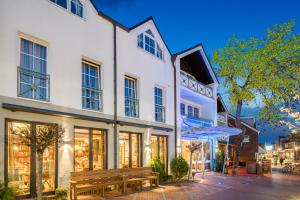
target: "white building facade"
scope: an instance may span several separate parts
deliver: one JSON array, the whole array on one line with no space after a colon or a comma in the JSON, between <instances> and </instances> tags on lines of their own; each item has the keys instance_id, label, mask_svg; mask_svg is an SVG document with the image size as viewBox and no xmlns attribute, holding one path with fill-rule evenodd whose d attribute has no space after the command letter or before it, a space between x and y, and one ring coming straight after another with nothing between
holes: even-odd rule
<instances>
[{"instance_id":1,"label":"white building facade","mask_svg":"<svg viewBox=\"0 0 300 200\"><path fill-rule=\"evenodd\" d=\"M151 17L131 28L125 27L97 10L90 0L30 0L24 1L4 0L0 8L0 104L0 179L15 187L19 196L34 196L36 192L36 156L29 147L25 146L13 132L24 129L37 133L41 127L53 124L60 125L64 130L63 143L48 148L44 155L43 164L44 168L43 181L44 192L53 192L58 185L69 186L69 172L89 170L149 166L152 158L161 159L168 173L171 159L181 153L182 143L180 137L182 123L181 103L186 105L188 115L189 106L193 106L193 116L197 116L211 126L216 125L217 119L216 91L218 84L201 45L172 56ZM199 91L194 91L190 85L185 85L184 79L189 77L188 67L184 69L184 61L195 70L204 70L205 74L197 74L194 81L198 79ZM203 63L198 65L199 58ZM204 87L204 93L199 87Z\"/></svg>"}]
</instances>

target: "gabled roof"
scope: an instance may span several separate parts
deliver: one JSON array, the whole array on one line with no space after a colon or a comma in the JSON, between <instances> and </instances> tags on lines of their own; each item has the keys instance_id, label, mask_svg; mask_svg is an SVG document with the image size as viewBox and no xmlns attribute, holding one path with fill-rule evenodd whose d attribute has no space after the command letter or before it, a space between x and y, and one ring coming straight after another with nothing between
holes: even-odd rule
<instances>
[{"instance_id":1,"label":"gabled roof","mask_svg":"<svg viewBox=\"0 0 300 200\"><path fill-rule=\"evenodd\" d=\"M219 83L218 79L212 67L212 65L209 59L208 58L208 57L202 44L203 43L199 43L189 48L183 50L172 55L173 59L175 59L180 56L189 52L189 54L191 54L197 51L201 51L200 52L204 60L207 61L207 62L209 66L207 66L209 71L212 73L210 73L214 80L218 83ZM202 54L203 52L203 56Z\"/></svg>"},{"instance_id":2,"label":"gabled roof","mask_svg":"<svg viewBox=\"0 0 300 200\"><path fill-rule=\"evenodd\" d=\"M151 16L142 21L129 28L131 30L132 30L150 21L152 21L156 29L159 34L159 35L167 49L171 56L172 54L162 35L159 29L158 28L157 24L155 22L154 18Z\"/></svg>"},{"instance_id":3,"label":"gabled roof","mask_svg":"<svg viewBox=\"0 0 300 200\"><path fill-rule=\"evenodd\" d=\"M260 131L248 124L241 119L241 124L246 127L258 133L259 135ZM230 114L228 114L228 118L229 116L230 118L235 120L236 118L236 117Z\"/></svg>"}]
</instances>

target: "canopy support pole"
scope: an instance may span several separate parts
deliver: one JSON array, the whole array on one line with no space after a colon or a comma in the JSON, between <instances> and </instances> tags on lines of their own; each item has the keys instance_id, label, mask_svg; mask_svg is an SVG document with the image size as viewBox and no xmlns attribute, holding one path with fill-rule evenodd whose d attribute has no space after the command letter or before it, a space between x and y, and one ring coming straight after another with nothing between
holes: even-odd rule
<instances>
[{"instance_id":1,"label":"canopy support pole","mask_svg":"<svg viewBox=\"0 0 300 200\"><path fill-rule=\"evenodd\" d=\"M205 167L204 158L204 142L202 141L201 155L202 159L202 176L204 176Z\"/></svg>"},{"instance_id":2,"label":"canopy support pole","mask_svg":"<svg viewBox=\"0 0 300 200\"><path fill-rule=\"evenodd\" d=\"M226 147L224 158L223 169L222 174L223 172L223 176L225 174L226 160L227 162L228 152L229 138L229 136L227 136Z\"/></svg>"},{"instance_id":3,"label":"canopy support pole","mask_svg":"<svg viewBox=\"0 0 300 200\"><path fill-rule=\"evenodd\" d=\"M196 150L196 173L198 173L198 162L199 150Z\"/></svg>"}]
</instances>

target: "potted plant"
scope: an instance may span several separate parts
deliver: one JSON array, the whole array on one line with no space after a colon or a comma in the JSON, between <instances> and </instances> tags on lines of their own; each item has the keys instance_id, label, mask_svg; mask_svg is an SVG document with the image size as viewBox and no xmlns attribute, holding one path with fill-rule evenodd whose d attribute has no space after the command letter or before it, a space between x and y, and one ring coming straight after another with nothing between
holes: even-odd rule
<instances>
[{"instance_id":1,"label":"potted plant","mask_svg":"<svg viewBox=\"0 0 300 200\"><path fill-rule=\"evenodd\" d=\"M55 195L57 199L58 200L66 200L68 196L68 191L67 189L62 187L58 187L55 191Z\"/></svg>"},{"instance_id":2,"label":"potted plant","mask_svg":"<svg viewBox=\"0 0 300 200\"><path fill-rule=\"evenodd\" d=\"M5 186L5 184L1 182L0 183L0 199L7 200L14 200L15 198L15 192L14 188Z\"/></svg>"}]
</instances>

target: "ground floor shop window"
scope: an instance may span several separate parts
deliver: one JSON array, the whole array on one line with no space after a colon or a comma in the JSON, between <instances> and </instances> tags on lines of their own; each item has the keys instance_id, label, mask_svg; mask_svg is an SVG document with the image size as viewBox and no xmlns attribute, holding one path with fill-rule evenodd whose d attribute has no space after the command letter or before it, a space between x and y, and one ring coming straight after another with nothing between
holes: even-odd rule
<instances>
[{"instance_id":1,"label":"ground floor shop window","mask_svg":"<svg viewBox=\"0 0 300 200\"><path fill-rule=\"evenodd\" d=\"M202 150L201 148L197 151L193 153L192 160L192 169L195 170L202 170L202 163L206 163L205 165L205 169L209 169L210 168L211 154L210 142L204 142L203 151L203 158L202 155ZM190 153L189 146L192 145L201 143L202 142L193 141L183 140L181 141L182 151L182 156L189 164L190 162Z\"/></svg>"},{"instance_id":2,"label":"ground floor shop window","mask_svg":"<svg viewBox=\"0 0 300 200\"><path fill-rule=\"evenodd\" d=\"M119 146L120 164L120 168L131 168L140 167L141 165L141 134L135 133L125 133L123 132L119 134Z\"/></svg>"},{"instance_id":3,"label":"ground floor shop window","mask_svg":"<svg viewBox=\"0 0 300 200\"><path fill-rule=\"evenodd\" d=\"M75 164L74 162L75 167L75 171L81 171L101 169L105 169L106 167L106 134L104 130L95 129L87 128L75 128L74 138L75 142L74 155Z\"/></svg>"},{"instance_id":4,"label":"ground floor shop window","mask_svg":"<svg viewBox=\"0 0 300 200\"><path fill-rule=\"evenodd\" d=\"M27 122L13 121L9 120L7 123L7 167L6 178L9 186L15 187L17 195L34 195L36 191L35 185L36 183L36 173L35 169L37 169L36 155L33 151L33 149L23 144L21 139L19 135L13 133L22 130L26 130L32 133L39 134L39 129L48 124L41 124L43 123ZM57 150L56 152L57 146L52 144L44 153L43 158L43 179L42 184L43 192L50 192L55 190L56 184L56 178Z\"/></svg>"},{"instance_id":5,"label":"ground floor shop window","mask_svg":"<svg viewBox=\"0 0 300 200\"><path fill-rule=\"evenodd\" d=\"M167 161L167 157L168 153L167 148L167 136L163 136L153 135L151 137L151 157L152 159L156 158L160 160L163 164L166 171Z\"/></svg>"}]
</instances>

